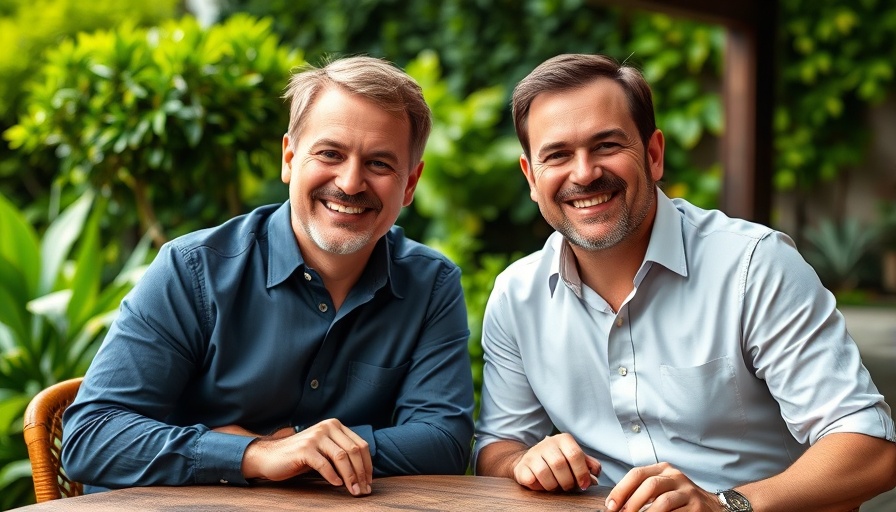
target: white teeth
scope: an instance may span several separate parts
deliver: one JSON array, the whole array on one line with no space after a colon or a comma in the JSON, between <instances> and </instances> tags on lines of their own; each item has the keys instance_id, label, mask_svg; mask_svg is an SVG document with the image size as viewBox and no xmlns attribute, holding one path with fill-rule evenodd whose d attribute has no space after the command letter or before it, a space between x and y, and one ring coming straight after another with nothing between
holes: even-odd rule
<instances>
[{"instance_id":1,"label":"white teeth","mask_svg":"<svg viewBox=\"0 0 896 512\"><path fill-rule=\"evenodd\" d=\"M607 202L610 198L612 194L605 194L595 197L586 199L578 200L574 200L572 204L577 208L583 208L601 204Z\"/></svg>"},{"instance_id":2,"label":"white teeth","mask_svg":"<svg viewBox=\"0 0 896 512\"><path fill-rule=\"evenodd\" d=\"M330 209L341 213L354 214L358 214L362 213L366 210L361 207L355 207L347 206L331 202L325 202L326 207Z\"/></svg>"}]
</instances>

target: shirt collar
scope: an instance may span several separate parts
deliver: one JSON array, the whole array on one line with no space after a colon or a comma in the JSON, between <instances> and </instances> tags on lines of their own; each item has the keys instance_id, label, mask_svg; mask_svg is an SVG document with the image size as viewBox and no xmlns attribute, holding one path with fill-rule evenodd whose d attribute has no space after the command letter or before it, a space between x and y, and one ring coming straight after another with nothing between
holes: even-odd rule
<instances>
[{"instance_id":1,"label":"shirt collar","mask_svg":"<svg viewBox=\"0 0 896 512\"><path fill-rule=\"evenodd\" d=\"M657 186L657 207L648 247L640 275L648 262L657 263L683 276L688 276L681 219L672 201ZM549 287L552 297L560 278L580 298L582 298L582 283L577 268L575 257L568 241L557 232L548 243L553 253L549 275Z\"/></svg>"},{"instance_id":2,"label":"shirt collar","mask_svg":"<svg viewBox=\"0 0 896 512\"><path fill-rule=\"evenodd\" d=\"M291 209L287 200L272 214L267 223L268 265L267 288L273 287L281 283L291 276L297 268L304 264L304 260L300 251L296 237L291 224Z\"/></svg>"},{"instance_id":3,"label":"shirt collar","mask_svg":"<svg viewBox=\"0 0 896 512\"><path fill-rule=\"evenodd\" d=\"M647 251L645 257L645 262L655 262L684 277L688 275L687 263L682 224L682 217L672 201L665 195L663 191L657 188L657 211Z\"/></svg>"},{"instance_id":4,"label":"shirt collar","mask_svg":"<svg viewBox=\"0 0 896 512\"><path fill-rule=\"evenodd\" d=\"M287 200L269 218L267 227L268 255L268 266L267 287L271 288L285 281L299 268L304 265L304 259L302 255L291 224L291 210L290 205ZM388 282L392 294L399 298L403 297L396 289L392 275L391 260L391 245L388 241L389 233L378 241L357 285L368 289L371 294Z\"/></svg>"}]
</instances>

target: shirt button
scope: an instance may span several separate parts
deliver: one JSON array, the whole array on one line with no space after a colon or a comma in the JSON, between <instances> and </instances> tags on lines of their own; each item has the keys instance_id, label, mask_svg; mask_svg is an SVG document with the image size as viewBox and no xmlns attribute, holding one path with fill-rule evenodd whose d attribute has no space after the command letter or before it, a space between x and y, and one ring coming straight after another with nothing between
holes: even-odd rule
<instances>
[{"instance_id":1,"label":"shirt button","mask_svg":"<svg viewBox=\"0 0 896 512\"><path fill-rule=\"evenodd\" d=\"M310 281L312 279L311 275L307 272L304 273L304 278L306 281Z\"/></svg>"},{"instance_id":2,"label":"shirt button","mask_svg":"<svg viewBox=\"0 0 896 512\"><path fill-rule=\"evenodd\" d=\"M312 389L316 389L319 387L319 383L317 379L315 379L310 382L310 386Z\"/></svg>"},{"instance_id":3,"label":"shirt button","mask_svg":"<svg viewBox=\"0 0 896 512\"><path fill-rule=\"evenodd\" d=\"M623 367L619 367L618 370L619 375L624 376L628 375L627 374L627 368Z\"/></svg>"},{"instance_id":4,"label":"shirt button","mask_svg":"<svg viewBox=\"0 0 896 512\"><path fill-rule=\"evenodd\" d=\"M623 324L623 319L622 317L618 317L616 321L616 325L617 327L621 327Z\"/></svg>"},{"instance_id":5,"label":"shirt button","mask_svg":"<svg viewBox=\"0 0 896 512\"><path fill-rule=\"evenodd\" d=\"M635 433L639 433L641 430L641 429L640 425L636 424L637 423L631 425L631 431Z\"/></svg>"},{"instance_id":6,"label":"shirt button","mask_svg":"<svg viewBox=\"0 0 896 512\"><path fill-rule=\"evenodd\" d=\"M321 312L325 312L329 309L328 308L327 304L323 303L318 304L318 308Z\"/></svg>"}]
</instances>

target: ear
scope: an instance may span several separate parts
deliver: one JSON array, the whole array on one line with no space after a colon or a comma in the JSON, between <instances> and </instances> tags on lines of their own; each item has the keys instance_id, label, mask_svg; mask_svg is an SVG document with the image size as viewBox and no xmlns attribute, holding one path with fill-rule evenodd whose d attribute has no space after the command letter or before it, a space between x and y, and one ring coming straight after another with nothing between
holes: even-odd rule
<instances>
[{"instance_id":1,"label":"ear","mask_svg":"<svg viewBox=\"0 0 896 512\"><path fill-rule=\"evenodd\" d=\"M537 203L538 201L536 191L534 174L529 161L525 154L522 154L519 161L521 169L526 178L529 185L530 193L530 199Z\"/></svg>"},{"instance_id":2,"label":"ear","mask_svg":"<svg viewBox=\"0 0 896 512\"><path fill-rule=\"evenodd\" d=\"M281 175L282 183L289 184L292 172L291 162L294 157L294 153L291 145L289 135L285 134L282 140L282 152Z\"/></svg>"},{"instance_id":3,"label":"ear","mask_svg":"<svg viewBox=\"0 0 896 512\"><path fill-rule=\"evenodd\" d=\"M649 167L649 171L654 181L659 181L662 177L664 173L664 137L662 131L657 128L651 136L648 142L647 153L647 160Z\"/></svg>"},{"instance_id":4,"label":"ear","mask_svg":"<svg viewBox=\"0 0 896 512\"><path fill-rule=\"evenodd\" d=\"M413 200L415 190L424 167L424 162L421 161L416 167L409 172L408 179L406 184L402 206L409 206Z\"/></svg>"}]
</instances>

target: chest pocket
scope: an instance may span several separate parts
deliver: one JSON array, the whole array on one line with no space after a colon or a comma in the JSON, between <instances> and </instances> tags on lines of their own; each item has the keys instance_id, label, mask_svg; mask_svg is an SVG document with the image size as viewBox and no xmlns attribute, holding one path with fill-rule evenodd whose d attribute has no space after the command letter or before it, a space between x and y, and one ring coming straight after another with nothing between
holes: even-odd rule
<instances>
[{"instance_id":1,"label":"chest pocket","mask_svg":"<svg viewBox=\"0 0 896 512\"><path fill-rule=\"evenodd\" d=\"M678 368L664 365L660 366L663 399L659 419L666 434L673 442L678 440L696 444L730 449L730 441L741 439L746 432L746 416L735 377L735 371L728 357L723 357L695 367Z\"/></svg>"}]
</instances>

